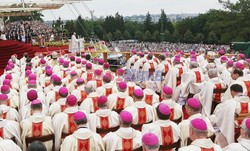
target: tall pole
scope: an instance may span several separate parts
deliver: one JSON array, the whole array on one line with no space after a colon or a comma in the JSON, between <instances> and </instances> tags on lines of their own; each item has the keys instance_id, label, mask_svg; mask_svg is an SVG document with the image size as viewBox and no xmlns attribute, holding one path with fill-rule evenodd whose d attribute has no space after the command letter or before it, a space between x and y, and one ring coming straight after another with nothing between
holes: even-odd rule
<instances>
[{"instance_id":1,"label":"tall pole","mask_svg":"<svg viewBox=\"0 0 250 151\"><path fill-rule=\"evenodd\" d=\"M163 16L161 19L161 43L163 40L163 33L164 35L163 30Z\"/></svg>"},{"instance_id":2,"label":"tall pole","mask_svg":"<svg viewBox=\"0 0 250 151\"><path fill-rule=\"evenodd\" d=\"M90 10L91 16L91 23L92 21L91 34L92 38L94 38L94 14L93 16L94 10L92 10L91 12Z\"/></svg>"},{"instance_id":3,"label":"tall pole","mask_svg":"<svg viewBox=\"0 0 250 151\"><path fill-rule=\"evenodd\" d=\"M25 4L24 0L21 0L23 8L25 8Z\"/></svg>"}]
</instances>

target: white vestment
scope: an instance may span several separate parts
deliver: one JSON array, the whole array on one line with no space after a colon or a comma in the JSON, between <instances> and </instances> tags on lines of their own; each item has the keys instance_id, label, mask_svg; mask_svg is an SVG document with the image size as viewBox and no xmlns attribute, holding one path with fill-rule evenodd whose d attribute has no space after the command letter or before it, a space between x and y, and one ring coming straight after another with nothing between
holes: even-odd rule
<instances>
[{"instance_id":1,"label":"white vestment","mask_svg":"<svg viewBox=\"0 0 250 151\"><path fill-rule=\"evenodd\" d=\"M227 147L223 148L223 151L249 151L250 149L250 140L248 139L240 139L238 143L233 143L228 145Z\"/></svg>"},{"instance_id":2,"label":"white vestment","mask_svg":"<svg viewBox=\"0 0 250 151\"><path fill-rule=\"evenodd\" d=\"M0 137L0 151L22 151L20 147L15 144L12 140L5 140Z\"/></svg>"},{"instance_id":3,"label":"white vestment","mask_svg":"<svg viewBox=\"0 0 250 151\"><path fill-rule=\"evenodd\" d=\"M202 151L202 149L212 149L213 147L213 151L222 151L221 147L215 144L209 139L198 139L194 140L191 144L191 145L180 148L179 151Z\"/></svg>"}]
</instances>

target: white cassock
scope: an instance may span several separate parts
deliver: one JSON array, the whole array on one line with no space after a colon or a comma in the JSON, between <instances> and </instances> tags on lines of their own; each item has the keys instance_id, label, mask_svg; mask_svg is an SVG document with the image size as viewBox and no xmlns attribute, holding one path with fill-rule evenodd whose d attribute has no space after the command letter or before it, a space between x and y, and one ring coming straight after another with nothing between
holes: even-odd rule
<instances>
[{"instance_id":1,"label":"white cassock","mask_svg":"<svg viewBox=\"0 0 250 151\"><path fill-rule=\"evenodd\" d=\"M100 78L96 79L95 79L88 82L88 84L91 84L95 90L100 87L103 86L103 80Z\"/></svg>"},{"instance_id":2,"label":"white cassock","mask_svg":"<svg viewBox=\"0 0 250 151\"><path fill-rule=\"evenodd\" d=\"M90 129L95 133L97 128L102 129L107 129L111 128L116 127L119 125L119 115L114 111L109 110L111 109L99 109L94 113L89 115L89 119L88 117Z\"/></svg>"},{"instance_id":3,"label":"white cassock","mask_svg":"<svg viewBox=\"0 0 250 151\"><path fill-rule=\"evenodd\" d=\"M5 139L10 139L14 138L16 142L19 147L22 147L21 135L21 131L19 123L18 123L15 121L10 120L0 119L0 132L1 136L0 137L4 138Z\"/></svg>"},{"instance_id":4,"label":"white cassock","mask_svg":"<svg viewBox=\"0 0 250 151\"><path fill-rule=\"evenodd\" d=\"M143 90L144 94L143 101L145 101L147 104L152 105L156 103L159 103L159 96L155 93L156 92L150 89L147 88Z\"/></svg>"},{"instance_id":5,"label":"white cassock","mask_svg":"<svg viewBox=\"0 0 250 151\"><path fill-rule=\"evenodd\" d=\"M238 143L233 143L228 145L227 147L223 148L223 151L249 151L250 149L250 140L248 139L249 140L241 138Z\"/></svg>"},{"instance_id":6,"label":"white cassock","mask_svg":"<svg viewBox=\"0 0 250 151\"><path fill-rule=\"evenodd\" d=\"M30 104L30 102L27 97L27 92L29 91L20 93L20 109L22 110L23 107L29 104ZM39 91L37 91L37 94L38 98L36 99L43 101L41 102L45 104L44 100L45 102L45 94L43 92ZM32 90L31 88L30 90Z\"/></svg>"},{"instance_id":7,"label":"white cassock","mask_svg":"<svg viewBox=\"0 0 250 151\"><path fill-rule=\"evenodd\" d=\"M201 101L202 106L203 108L202 113L206 115L206 116L210 116L212 113L211 114L212 102L214 101L219 103L220 101L221 103L221 96L224 94L217 93L213 93L214 89L221 89L221 90L226 88L226 84L220 79L218 77L214 78L213 78L208 81L204 82L203 86L200 92L193 97L196 98Z\"/></svg>"},{"instance_id":8,"label":"white cassock","mask_svg":"<svg viewBox=\"0 0 250 151\"><path fill-rule=\"evenodd\" d=\"M55 86L53 90L48 93L47 92L46 99L46 106L48 106L53 103L57 101L55 100L58 100L60 98L59 93L59 89L62 87L58 86Z\"/></svg>"},{"instance_id":9,"label":"white cassock","mask_svg":"<svg viewBox=\"0 0 250 151\"><path fill-rule=\"evenodd\" d=\"M77 128L73 118L75 113L78 111L78 107L67 107L64 111L64 112L56 114L53 118L52 121L53 121L53 125L55 132L55 146L56 150L59 150L62 138L62 133L68 134L72 134Z\"/></svg>"},{"instance_id":10,"label":"white cassock","mask_svg":"<svg viewBox=\"0 0 250 151\"><path fill-rule=\"evenodd\" d=\"M142 128L142 135L146 133L151 132L157 135L158 137L160 146L161 145L170 145L176 142L180 139L180 130L177 124L169 120L158 120L154 122L149 124L144 124Z\"/></svg>"},{"instance_id":11,"label":"white cassock","mask_svg":"<svg viewBox=\"0 0 250 151\"><path fill-rule=\"evenodd\" d=\"M153 70L154 72L157 65L156 61L155 63L154 60L148 60L143 66L142 71L147 72L146 76L145 74L146 77L144 78L148 78L150 75L154 75L155 71L154 73ZM148 80L146 80L142 83L146 83L144 82ZM151 72L149 71L152 70Z\"/></svg>"},{"instance_id":12,"label":"white cassock","mask_svg":"<svg viewBox=\"0 0 250 151\"><path fill-rule=\"evenodd\" d=\"M66 98L60 98L59 100L51 104L49 108L48 115L52 117L58 113L60 113L64 111L66 107Z\"/></svg>"},{"instance_id":13,"label":"white cassock","mask_svg":"<svg viewBox=\"0 0 250 151\"><path fill-rule=\"evenodd\" d=\"M249 90L250 84L250 79L249 79L245 77L239 77L239 78L231 83L227 90L222 97L222 101L221 99L222 102L229 100L233 98L231 94L230 87L234 84L238 84L242 86L243 88L243 95L249 95L250 97L250 88Z\"/></svg>"},{"instance_id":14,"label":"white cassock","mask_svg":"<svg viewBox=\"0 0 250 151\"><path fill-rule=\"evenodd\" d=\"M164 61L162 62L156 66L155 72L157 73L161 73L160 72L165 74L166 75L167 74L171 67L170 63L168 61ZM156 80L157 90L157 92L161 92L163 85L162 86L162 81L160 80Z\"/></svg>"},{"instance_id":15,"label":"white cassock","mask_svg":"<svg viewBox=\"0 0 250 151\"><path fill-rule=\"evenodd\" d=\"M134 103L135 104L124 109L125 110L129 112L133 115L133 122L131 122L135 125L139 124L143 124L147 123L152 122L155 120L154 110L153 107L147 104L143 101L138 101Z\"/></svg>"},{"instance_id":16,"label":"white cassock","mask_svg":"<svg viewBox=\"0 0 250 151\"><path fill-rule=\"evenodd\" d=\"M126 69L131 69L131 68L139 58L139 56L135 55L131 56L127 61L126 65Z\"/></svg>"},{"instance_id":17,"label":"white cassock","mask_svg":"<svg viewBox=\"0 0 250 151\"><path fill-rule=\"evenodd\" d=\"M82 86L78 86L77 89L74 90L70 93L75 96L76 96L77 100L78 103L83 101L87 98L88 94L86 92L84 86L86 85L80 85Z\"/></svg>"},{"instance_id":18,"label":"white cassock","mask_svg":"<svg viewBox=\"0 0 250 151\"><path fill-rule=\"evenodd\" d=\"M113 83L107 83L102 86L97 88L96 91L98 94L107 96L108 98L108 96L117 92L116 88Z\"/></svg>"},{"instance_id":19,"label":"white cassock","mask_svg":"<svg viewBox=\"0 0 250 151\"><path fill-rule=\"evenodd\" d=\"M86 111L87 114L96 112L99 108L98 107L98 101L97 103L99 95L99 94L95 92L93 92L89 94L87 98L83 101L79 107L79 109Z\"/></svg>"},{"instance_id":20,"label":"white cassock","mask_svg":"<svg viewBox=\"0 0 250 151\"><path fill-rule=\"evenodd\" d=\"M20 108L20 104L19 101L20 103L19 95L17 94L12 90L11 89L10 93L7 94L9 101L9 106L13 108L18 109Z\"/></svg>"},{"instance_id":21,"label":"white cassock","mask_svg":"<svg viewBox=\"0 0 250 151\"><path fill-rule=\"evenodd\" d=\"M186 97L184 98L188 97L189 94L198 94L196 93L200 92L200 88L202 87L204 79L204 76L202 72L199 68L196 68L192 69L187 71L189 72L187 72L182 75L181 92L181 97Z\"/></svg>"},{"instance_id":22,"label":"white cassock","mask_svg":"<svg viewBox=\"0 0 250 151\"><path fill-rule=\"evenodd\" d=\"M71 46L70 44L71 48L70 46L70 52L74 53L79 51L79 48L78 41L75 35L73 34L71 37Z\"/></svg>"},{"instance_id":23,"label":"white cassock","mask_svg":"<svg viewBox=\"0 0 250 151\"><path fill-rule=\"evenodd\" d=\"M182 79L181 76L182 76L183 73L185 73L185 68L180 64L178 64L176 65L170 69L168 73L166 74L165 79L163 82L165 84L171 88L172 88L173 92L175 92L176 87L180 84L181 84L181 79ZM180 78L179 80L178 81L177 77Z\"/></svg>"},{"instance_id":24,"label":"white cassock","mask_svg":"<svg viewBox=\"0 0 250 151\"><path fill-rule=\"evenodd\" d=\"M105 149L103 141L100 135L93 132L87 128L79 128L79 129L75 131L72 135L66 137L61 146L61 151L81 151L85 150L94 151L104 151Z\"/></svg>"},{"instance_id":25,"label":"white cassock","mask_svg":"<svg viewBox=\"0 0 250 151\"><path fill-rule=\"evenodd\" d=\"M15 121L20 122L20 120L21 120L18 112L17 111L17 110L3 104L4 105L0 105L1 110L3 111L3 115L4 119L12 120Z\"/></svg>"},{"instance_id":26,"label":"white cassock","mask_svg":"<svg viewBox=\"0 0 250 151\"><path fill-rule=\"evenodd\" d=\"M22 151L20 147L15 144L12 140L5 140L0 137L0 151Z\"/></svg>"},{"instance_id":27,"label":"white cassock","mask_svg":"<svg viewBox=\"0 0 250 151\"><path fill-rule=\"evenodd\" d=\"M181 105L180 105L173 100L171 99L167 99L169 100L164 100L160 102L163 103L169 106L169 107L171 111L170 120L177 120L182 117L183 120L183 114ZM156 112L156 107L160 104L158 103L153 105L155 109L155 114ZM157 115L156 118L157 119L158 119Z\"/></svg>"},{"instance_id":28,"label":"white cassock","mask_svg":"<svg viewBox=\"0 0 250 151\"><path fill-rule=\"evenodd\" d=\"M181 131L181 137L182 143L181 141L181 146L186 146L187 144L187 140L189 137L189 133L190 121L196 118L201 118L206 122L208 129L208 137L212 136L214 133L214 129L209 119L205 116L199 113L197 114L195 114L189 117L188 119L184 120L180 123L178 125Z\"/></svg>"},{"instance_id":29,"label":"white cassock","mask_svg":"<svg viewBox=\"0 0 250 151\"><path fill-rule=\"evenodd\" d=\"M130 96L132 97L133 95L134 90L138 89L142 89L133 82L128 82L127 84L127 88L126 93Z\"/></svg>"},{"instance_id":30,"label":"white cassock","mask_svg":"<svg viewBox=\"0 0 250 151\"><path fill-rule=\"evenodd\" d=\"M108 96L108 100L107 104L109 109L113 110L114 109L123 109L129 106L132 106L134 103L133 98L129 96L128 96L126 92L119 92L112 94Z\"/></svg>"},{"instance_id":31,"label":"white cassock","mask_svg":"<svg viewBox=\"0 0 250 151\"><path fill-rule=\"evenodd\" d=\"M141 142L141 136L142 138L141 132L130 127L126 128L122 127L115 132L111 132L106 135L103 139L104 143L105 143L106 149L107 151L124 150L131 150L136 149L140 147L141 147L142 143Z\"/></svg>"},{"instance_id":32,"label":"white cassock","mask_svg":"<svg viewBox=\"0 0 250 151\"><path fill-rule=\"evenodd\" d=\"M83 73L81 77L84 79L85 83L90 82L88 81L94 80L94 72L92 71L88 71L88 70L84 73Z\"/></svg>"},{"instance_id":33,"label":"white cassock","mask_svg":"<svg viewBox=\"0 0 250 151\"><path fill-rule=\"evenodd\" d=\"M26 151L26 145L25 138L27 137L44 136L55 133L52 125L51 117L45 115L41 113L34 113L32 116L24 120L20 123L22 129L22 133L21 137L23 142L23 150ZM47 150L52 150L52 141L47 142L43 143L46 146Z\"/></svg>"},{"instance_id":34,"label":"white cassock","mask_svg":"<svg viewBox=\"0 0 250 151\"><path fill-rule=\"evenodd\" d=\"M225 144L229 144L234 143L235 129L235 125L239 124L237 123L239 122L235 121L235 113L239 114L242 113L248 113L250 112L250 108L247 107L250 106L250 100L248 96L240 95L238 96L236 96L232 99L227 101L220 104L215 108L214 115L211 115L210 118L211 122L216 124L218 127L220 131L225 138L227 140L220 139L218 136L218 143L221 144L223 144L219 146L224 146Z\"/></svg>"},{"instance_id":35,"label":"white cassock","mask_svg":"<svg viewBox=\"0 0 250 151\"><path fill-rule=\"evenodd\" d=\"M220 77L227 86L229 86L232 80L231 75L232 68L228 68L227 70L222 71L222 72L220 76Z\"/></svg>"},{"instance_id":36,"label":"white cassock","mask_svg":"<svg viewBox=\"0 0 250 151\"><path fill-rule=\"evenodd\" d=\"M50 76L47 76L41 75L39 80L40 84L43 88L45 88L51 85L51 81L49 80L51 80ZM45 91L45 93L46 93L46 92Z\"/></svg>"},{"instance_id":37,"label":"white cassock","mask_svg":"<svg viewBox=\"0 0 250 151\"><path fill-rule=\"evenodd\" d=\"M23 120L31 116L31 101L30 103L23 107L20 111L21 119ZM42 113L45 115L47 115L48 111L47 107L44 105L46 104L42 104Z\"/></svg>"},{"instance_id":38,"label":"white cassock","mask_svg":"<svg viewBox=\"0 0 250 151\"><path fill-rule=\"evenodd\" d=\"M198 139L194 140L191 144L191 145L180 148L179 151L201 151L205 150L214 151L222 151L221 147L215 144L210 140L212 139Z\"/></svg>"}]
</instances>

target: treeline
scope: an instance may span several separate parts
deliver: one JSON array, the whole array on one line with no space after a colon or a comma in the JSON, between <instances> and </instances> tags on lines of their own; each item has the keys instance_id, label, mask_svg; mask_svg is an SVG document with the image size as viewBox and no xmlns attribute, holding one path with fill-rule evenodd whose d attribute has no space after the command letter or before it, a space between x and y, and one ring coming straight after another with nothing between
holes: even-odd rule
<instances>
[{"instance_id":1,"label":"treeline","mask_svg":"<svg viewBox=\"0 0 250 151\"><path fill-rule=\"evenodd\" d=\"M181 21L175 22L171 22L169 18L168 19L164 11L165 10L161 10L161 15L159 20L157 23L153 23L152 20L151 15L148 13L144 22L139 22L125 21L123 17L118 12L113 16L108 16L104 19L100 19L92 21L83 19L79 16L77 20L71 20L66 22L65 29L65 33L69 35L73 32L75 32L79 35L89 38L94 35L99 38L107 41L116 40L126 40L133 39L141 41L156 42L166 41L169 42L197 43L220 44L228 44L233 41L250 41L250 10L249 8L250 4L250 0L240 0L235 4L228 2L221 2L224 6L225 10L215 10L213 9L204 14L200 14L196 17L192 18L188 18ZM60 21L57 20L55 23L56 27L60 27Z\"/></svg>"}]
</instances>

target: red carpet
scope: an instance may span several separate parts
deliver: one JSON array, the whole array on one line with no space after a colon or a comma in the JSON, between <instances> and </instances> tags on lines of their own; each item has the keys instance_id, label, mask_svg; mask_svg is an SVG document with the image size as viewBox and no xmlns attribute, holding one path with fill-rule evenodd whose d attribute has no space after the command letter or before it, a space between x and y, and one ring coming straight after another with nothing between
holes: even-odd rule
<instances>
[{"instance_id":1,"label":"red carpet","mask_svg":"<svg viewBox=\"0 0 250 151\"><path fill-rule=\"evenodd\" d=\"M2 74L5 67L12 54L17 54L17 55L19 59L22 58L23 54L23 53L27 52L32 58L34 56L35 52L41 52L45 53L49 51L57 51L64 50L68 49L68 46L60 47L51 47L43 48L31 46L30 44L20 43L22 42L11 40L0 40L0 75ZM69 51L64 51L67 52Z\"/></svg>"}]
</instances>

